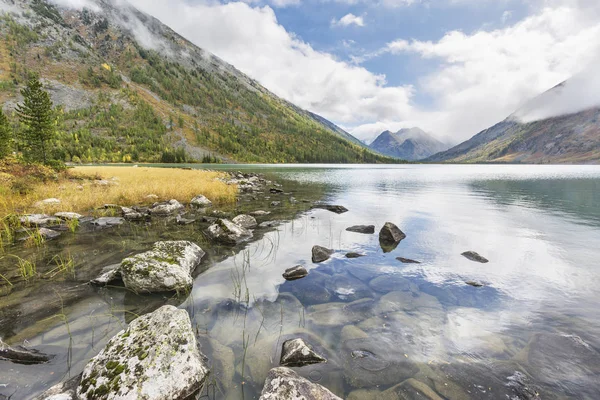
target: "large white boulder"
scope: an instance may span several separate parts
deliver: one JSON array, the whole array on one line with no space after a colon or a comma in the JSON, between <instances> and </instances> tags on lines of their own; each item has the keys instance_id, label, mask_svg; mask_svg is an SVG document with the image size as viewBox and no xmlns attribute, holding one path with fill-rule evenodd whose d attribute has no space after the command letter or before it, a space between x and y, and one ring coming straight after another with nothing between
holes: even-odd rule
<instances>
[{"instance_id":1,"label":"large white boulder","mask_svg":"<svg viewBox=\"0 0 600 400\"><path fill-rule=\"evenodd\" d=\"M199 351L188 313L169 305L165 305L152 313L139 317L130 324L128 328L120 332L109 341L104 349L87 364L83 372L81 383L77 389L77 395L81 400L104 399L139 399L152 400L185 399L197 392L202 386L209 373L206 357Z\"/></svg>"}]
</instances>

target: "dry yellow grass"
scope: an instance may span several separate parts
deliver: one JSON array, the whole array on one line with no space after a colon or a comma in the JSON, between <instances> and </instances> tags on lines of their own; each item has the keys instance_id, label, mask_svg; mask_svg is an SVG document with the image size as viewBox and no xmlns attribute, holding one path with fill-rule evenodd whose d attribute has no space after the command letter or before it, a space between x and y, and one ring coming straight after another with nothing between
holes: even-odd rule
<instances>
[{"instance_id":1,"label":"dry yellow grass","mask_svg":"<svg viewBox=\"0 0 600 400\"><path fill-rule=\"evenodd\" d=\"M108 203L126 206L150 204L156 201L175 199L187 204L196 195L204 195L216 204L225 204L235 202L238 187L224 183L216 179L224 176L222 173L196 170L187 170L176 168L167 168L100 166L82 166L69 170L70 179L61 179L36 185L29 193L23 195L5 190L1 190L0 203L0 217L14 213L52 213L60 211L70 211L83 213ZM40 206L35 203L48 198L58 198L61 204ZM157 195L158 199L148 198L148 195ZM99 182L100 178L109 182Z\"/></svg>"}]
</instances>

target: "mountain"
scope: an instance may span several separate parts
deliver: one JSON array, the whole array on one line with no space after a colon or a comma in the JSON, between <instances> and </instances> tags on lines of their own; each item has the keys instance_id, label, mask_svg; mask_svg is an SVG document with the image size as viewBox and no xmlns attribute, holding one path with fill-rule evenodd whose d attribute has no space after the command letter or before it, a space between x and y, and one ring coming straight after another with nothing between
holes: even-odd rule
<instances>
[{"instance_id":1,"label":"mountain","mask_svg":"<svg viewBox=\"0 0 600 400\"><path fill-rule=\"evenodd\" d=\"M384 131L371 143L370 148L382 154L392 157L411 161L423 159L448 148L449 146L441 142L417 127L401 129L397 132Z\"/></svg>"},{"instance_id":2,"label":"mountain","mask_svg":"<svg viewBox=\"0 0 600 400\"><path fill-rule=\"evenodd\" d=\"M241 162L328 162L339 163L390 162L394 161L374 153L352 136L324 118L302 109L275 95L224 61L193 44L156 19L119 0L96 0L91 7L76 10L54 5L43 0L0 0L0 103L9 115L21 98L19 92L32 72L38 73L57 107L59 133L54 148L57 157L66 161L103 162L183 161L190 158L207 161L216 159ZM20 129L13 114L14 127Z\"/></svg>"},{"instance_id":3,"label":"mountain","mask_svg":"<svg viewBox=\"0 0 600 400\"><path fill-rule=\"evenodd\" d=\"M595 106L579 111L572 107L575 102L567 85L568 81L560 84L528 102L503 121L477 134L470 139L446 151L434 155L426 160L433 162L467 162L544 163L600 163L600 106ZM557 110L564 110L566 106L572 108L570 113L552 117Z\"/></svg>"}]
</instances>

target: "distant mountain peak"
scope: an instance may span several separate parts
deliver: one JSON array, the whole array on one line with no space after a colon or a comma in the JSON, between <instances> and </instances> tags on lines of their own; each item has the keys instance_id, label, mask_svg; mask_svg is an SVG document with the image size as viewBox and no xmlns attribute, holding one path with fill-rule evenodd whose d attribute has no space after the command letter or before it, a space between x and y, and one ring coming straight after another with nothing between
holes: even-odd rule
<instances>
[{"instance_id":1,"label":"distant mountain peak","mask_svg":"<svg viewBox=\"0 0 600 400\"><path fill-rule=\"evenodd\" d=\"M388 130L381 133L370 145L371 149L392 157L413 161L426 158L440 151L447 149L449 146L436 139L418 127L403 128L396 132L392 132Z\"/></svg>"}]
</instances>

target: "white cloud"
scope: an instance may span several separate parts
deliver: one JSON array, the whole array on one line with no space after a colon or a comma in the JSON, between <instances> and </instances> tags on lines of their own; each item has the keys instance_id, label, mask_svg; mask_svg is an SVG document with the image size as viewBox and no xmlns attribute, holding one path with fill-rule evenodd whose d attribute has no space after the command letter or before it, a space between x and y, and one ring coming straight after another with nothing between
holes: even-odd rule
<instances>
[{"instance_id":1,"label":"white cloud","mask_svg":"<svg viewBox=\"0 0 600 400\"><path fill-rule=\"evenodd\" d=\"M417 88L435 100L431 111L415 110L409 115L398 114L390 123L411 119L417 125L428 131L465 139L505 118L526 101L578 73L587 66L596 71L600 70L600 62L596 56L600 51L600 20L594 12L600 6L589 8L591 3L572 2L561 6L543 9L511 26L493 31L479 31L469 35L458 31L449 32L437 41L409 41L401 39L388 44L382 52L401 54L411 54L440 63L438 70L420 79ZM568 98L572 103L569 109L576 109L578 104L600 104L600 90L583 97L581 91L573 90ZM555 112L568 109L556 106L552 108ZM368 128L363 126L352 131L360 132ZM582 91L585 85L577 85Z\"/></svg>"},{"instance_id":2,"label":"white cloud","mask_svg":"<svg viewBox=\"0 0 600 400\"><path fill-rule=\"evenodd\" d=\"M365 26L364 20L362 16L357 16L351 13L349 13L344 16L338 20L334 18L331 22L332 27L333 26L342 26L346 27L351 25L355 25L361 27Z\"/></svg>"},{"instance_id":3,"label":"white cloud","mask_svg":"<svg viewBox=\"0 0 600 400\"><path fill-rule=\"evenodd\" d=\"M376 120L393 118L399 114L405 115L410 109L410 98L414 92L412 86L386 86L385 77L370 72L365 68L340 61L330 54L317 51L284 29L277 21L274 11L269 6L253 7L241 2L222 4L191 4L182 0L148 2L144 0L131 0L134 5L157 17L194 43L222 58L253 78L278 95L302 107L318 113L336 122L352 126Z\"/></svg>"}]
</instances>

